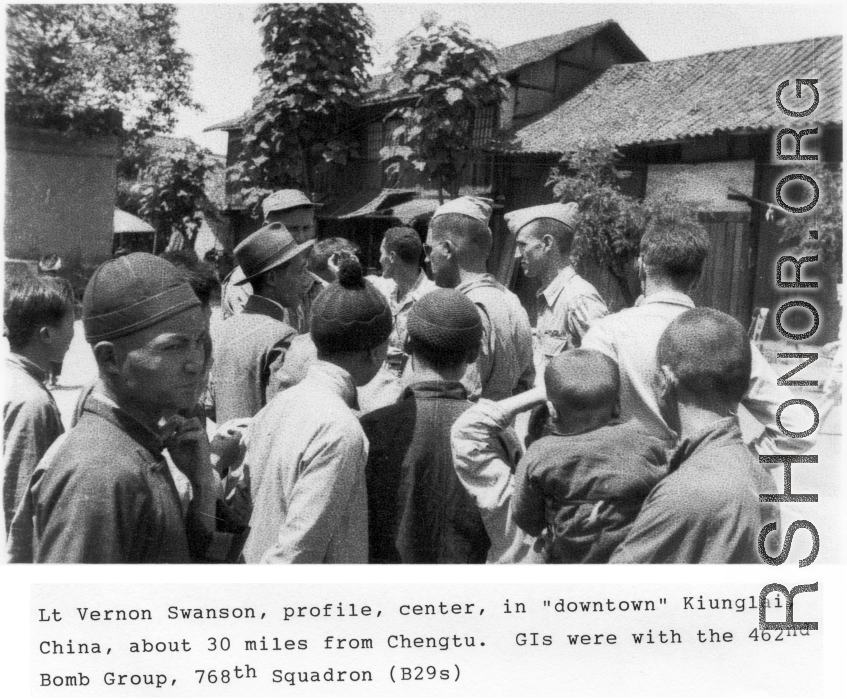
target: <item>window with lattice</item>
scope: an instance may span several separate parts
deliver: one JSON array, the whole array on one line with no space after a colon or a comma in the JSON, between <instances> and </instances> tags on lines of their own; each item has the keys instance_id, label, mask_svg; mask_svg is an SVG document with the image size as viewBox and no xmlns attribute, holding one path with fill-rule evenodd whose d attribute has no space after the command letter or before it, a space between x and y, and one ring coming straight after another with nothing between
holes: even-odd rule
<instances>
[{"instance_id":1,"label":"window with lattice","mask_svg":"<svg viewBox=\"0 0 847 699\"><path fill-rule=\"evenodd\" d=\"M384 144L384 124L381 120L367 124L366 135L366 156L367 160L374 161L380 160L380 151Z\"/></svg>"},{"instance_id":2,"label":"window with lattice","mask_svg":"<svg viewBox=\"0 0 847 699\"><path fill-rule=\"evenodd\" d=\"M480 147L486 144L493 136L496 127L497 115L497 105L489 105L477 109L474 115L474 119L472 141L474 147Z\"/></svg>"}]
</instances>

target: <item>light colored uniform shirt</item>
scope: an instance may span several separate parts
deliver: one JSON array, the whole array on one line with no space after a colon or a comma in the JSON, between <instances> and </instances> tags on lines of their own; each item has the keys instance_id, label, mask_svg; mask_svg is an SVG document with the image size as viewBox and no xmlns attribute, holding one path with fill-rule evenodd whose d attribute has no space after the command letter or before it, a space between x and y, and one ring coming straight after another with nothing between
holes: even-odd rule
<instances>
[{"instance_id":1,"label":"light colored uniform shirt","mask_svg":"<svg viewBox=\"0 0 847 699\"><path fill-rule=\"evenodd\" d=\"M527 314L516 295L497 282L492 275L486 274L479 278L461 284L455 289L466 295L479 309L482 322L483 332L478 360L469 367L462 381L472 402L480 397L498 401L525 391L533 386L535 378L535 368L533 360L532 333Z\"/></svg>"},{"instance_id":2,"label":"light colored uniform shirt","mask_svg":"<svg viewBox=\"0 0 847 699\"><path fill-rule=\"evenodd\" d=\"M550 360L567 350L581 347L583 338L592 322L609 314L607 307L593 285L588 282L576 273L573 267L569 265L560 271L554 280L544 289L537 292L538 314L536 328L537 341L540 349L542 366L546 367Z\"/></svg>"},{"instance_id":3,"label":"light colored uniform shirt","mask_svg":"<svg viewBox=\"0 0 847 699\"><path fill-rule=\"evenodd\" d=\"M427 277L422 269L415 283L402 299L398 299L397 294L398 290L396 286L391 290L388 297L393 319L392 333L389 337L389 344L387 360L388 364L395 364L399 362L401 372L405 357L404 346L407 335L407 323L409 314L415 302L423 296L436 288L436 284Z\"/></svg>"},{"instance_id":4,"label":"light colored uniform shirt","mask_svg":"<svg viewBox=\"0 0 847 699\"><path fill-rule=\"evenodd\" d=\"M631 418L638 419L649 433L663 440L671 447L678 438L661 416L655 384L657 372L656 357L659 340L664 331L675 318L695 306L690 297L679 292L663 291L644 297L632 308L626 309L595 322L583 340L583 348L599 350L616 361L620 367L621 385L621 419L625 421ZM790 388L778 386L776 374L756 347L752 345L752 368L749 386L741 404L763 427L764 431L751 445L759 454L802 453L811 448L813 441L810 437L799 439L785 436L776 425L776 411L782 403L793 398ZM792 412L792 405L782 413L781 420L785 428L794 432L807 430L802 411Z\"/></svg>"},{"instance_id":5,"label":"light colored uniform shirt","mask_svg":"<svg viewBox=\"0 0 847 699\"><path fill-rule=\"evenodd\" d=\"M481 399L478 403L467 410L454 423L451 434L454 467L461 483L476 503L491 543L487 563L546 563L542 543L518 528L513 518L514 469L521 455L520 443L499 406L493 401Z\"/></svg>"},{"instance_id":6,"label":"light colored uniform shirt","mask_svg":"<svg viewBox=\"0 0 847 699\"><path fill-rule=\"evenodd\" d=\"M247 449L244 461L253 501L253 511L250 523L251 531L244 548L245 560L250 563L366 563L368 556L368 522L365 473L369 444L350 406L355 403L356 389L348 372L332 364L317 359L310 367L303 381L278 395L256 416L246 435Z\"/></svg>"}]
</instances>

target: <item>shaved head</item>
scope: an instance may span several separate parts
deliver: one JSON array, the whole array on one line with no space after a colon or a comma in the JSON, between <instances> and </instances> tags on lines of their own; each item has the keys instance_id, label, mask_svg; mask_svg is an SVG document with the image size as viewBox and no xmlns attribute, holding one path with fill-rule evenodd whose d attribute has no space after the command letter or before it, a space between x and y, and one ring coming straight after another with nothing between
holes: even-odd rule
<instances>
[{"instance_id":1,"label":"shaved head","mask_svg":"<svg viewBox=\"0 0 847 699\"><path fill-rule=\"evenodd\" d=\"M751 351L750 342L742 325L729 315L711 308L698 308L689 310L677 317L667 328L660 339L657 351L658 364L671 370L679 382L681 388L703 405L735 408L745 394L749 386L751 370Z\"/></svg>"},{"instance_id":2,"label":"shaved head","mask_svg":"<svg viewBox=\"0 0 847 699\"><path fill-rule=\"evenodd\" d=\"M459 213L446 213L433 219L430 224L430 229L433 240L437 242L444 240L450 241L456 249L459 262L463 267L465 262L483 262L487 259L492 247L492 235L490 229L481 221Z\"/></svg>"}]
</instances>

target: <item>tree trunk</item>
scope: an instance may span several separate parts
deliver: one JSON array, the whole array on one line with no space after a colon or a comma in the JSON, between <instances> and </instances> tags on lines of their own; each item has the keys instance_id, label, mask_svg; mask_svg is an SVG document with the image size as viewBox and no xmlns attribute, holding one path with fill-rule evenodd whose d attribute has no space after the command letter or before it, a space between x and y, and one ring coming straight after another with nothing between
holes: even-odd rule
<instances>
[{"instance_id":1,"label":"tree trunk","mask_svg":"<svg viewBox=\"0 0 847 699\"><path fill-rule=\"evenodd\" d=\"M628 281L625 277L618 274L610 268L607 268L617 283L623 297L628 307L632 307L634 304L636 299L634 298L630 289Z\"/></svg>"},{"instance_id":2,"label":"tree trunk","mask_svg":"<svg viewBox=\"0 0 847 699\"><path fill-rule=\"evenodd\" d=\"M312 190L312 186L310 168L310 163L304 150L300 137L298 132L296 138L300 157L303 169L303 183L307 196L311 198L315 194Z\"/></svg>"}]
</instances>

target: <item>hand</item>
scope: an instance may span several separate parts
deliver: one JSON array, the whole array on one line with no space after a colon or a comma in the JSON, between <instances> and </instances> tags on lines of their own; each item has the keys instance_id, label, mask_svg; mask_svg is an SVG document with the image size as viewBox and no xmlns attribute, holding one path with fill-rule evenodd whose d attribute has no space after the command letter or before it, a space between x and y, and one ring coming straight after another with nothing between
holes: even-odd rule
<instances>
[{"instance_id":1,"label":"hand","mask_svg":"<svg viewBox=\"0 0 847 699\"><path fill-rule=\"evenodd\" d=\"M243 455L243 441L244 435L253 418L236 418L226 422L217 428L211 440L211 463L221 477L237 466Z\"/></svg>"},{"instance_id":2,"label":"hand","mask_svg":"<svg viewBox=\"0 0 847 699\"><path fill-rule=\"evenodd\" d=\"M205 429L198 418L188 419L178 415L174 415L167 419L161 429L161 433L164 444L177 468L187 477L195 490L202 490L208 481L207 474L210 468L210 445Z\"/></svg>"}]
</instances>

